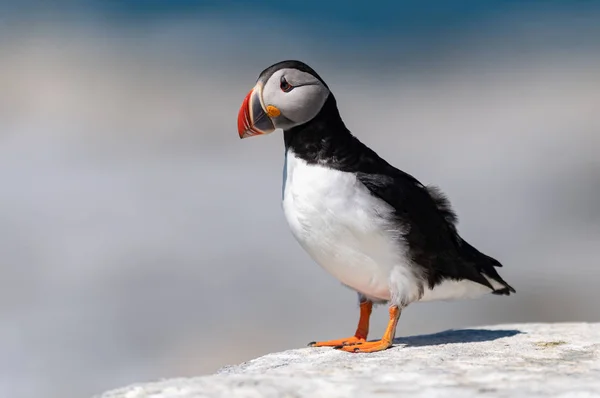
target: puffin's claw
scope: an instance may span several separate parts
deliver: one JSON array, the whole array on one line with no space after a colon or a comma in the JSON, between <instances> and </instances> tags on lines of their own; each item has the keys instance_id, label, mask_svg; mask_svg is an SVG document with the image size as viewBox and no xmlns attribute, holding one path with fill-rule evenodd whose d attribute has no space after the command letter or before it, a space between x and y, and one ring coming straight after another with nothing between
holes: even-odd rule
<instances>
[{"instance_id":1,"label":"puffin's claw","mask_svg":"<svg viewBox=\"0 0 600 398\"><path fill-rule=\"evenodd\" d=\"M353 336L351 337L333 340L318 342L312 342L307 345L310 347L329 347L346 346L357 345L365 343L366 339L362 337Z\"/></svg>"},{"instance_id":2,"label":"puffin's claw","mask_svg":"<svg viewBox=\"0 0 600 398\"><path fill-rule=\"evenodd\" d=\"M333 347L336 349L347 352L356 353L369 353L381 351L391 347L392 343L390 341L382 340L371 342L366 342L362 344L355 346L339 346Z\"/></svg>"}]
</instances>

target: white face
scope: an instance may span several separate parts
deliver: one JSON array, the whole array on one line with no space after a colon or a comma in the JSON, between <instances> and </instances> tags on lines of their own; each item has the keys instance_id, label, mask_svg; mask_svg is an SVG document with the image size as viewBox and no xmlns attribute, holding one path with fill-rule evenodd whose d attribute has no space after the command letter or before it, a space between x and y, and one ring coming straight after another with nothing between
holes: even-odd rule
<instances>
[{"instance_id":1,"label":"white face","mask_svg":"<svg viewBox=\"0 0 600 398\"><path fill-rule=\"evenodd\" d=\"M286 130L310 121L317 115L323 106L329 94L329 90L319 79L308 73L292 68L284 68L273 73L264 84L262 88L262 101L263 109L268 112L269 106L277 108L280 113L278 116L270 116L275 128L280 128Z\"/></svg>"}]
</instances>

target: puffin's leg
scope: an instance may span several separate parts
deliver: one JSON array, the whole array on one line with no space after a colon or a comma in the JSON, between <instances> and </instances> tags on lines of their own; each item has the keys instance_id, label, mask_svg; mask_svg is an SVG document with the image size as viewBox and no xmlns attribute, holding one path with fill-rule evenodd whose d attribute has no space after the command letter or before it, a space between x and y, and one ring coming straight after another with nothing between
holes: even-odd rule
<instances>
[{"instance_id":1,"label":"puffin's leg","mask_svg":"<svg viewBox=\"0 0 600 398\"><path fill-rule=\"evenodd\" d=\"M390 319L385 332L381 340L372 342L366 342L358 346L339 346L334 348L349 352L365 353L381 351L391 347L393 342L397 325L401 312L398 306L390 306L389 313Z\"/></svg>"},{"instance_id":2,"label":"puffin's leg","mask_svg":"<svg viewBox=\"0 0 600 398\"><path fill-rule=\"evenodd\" d=\"M335 346L340 346L353 345L365 343L369 330L370 315L371 315L373 303L369 300L361 296L360 305L360 316L357 328L355 334L351 337L333 340L318 342L312 342L307 345L312 347Z\"/></svg>"}]
</instances>

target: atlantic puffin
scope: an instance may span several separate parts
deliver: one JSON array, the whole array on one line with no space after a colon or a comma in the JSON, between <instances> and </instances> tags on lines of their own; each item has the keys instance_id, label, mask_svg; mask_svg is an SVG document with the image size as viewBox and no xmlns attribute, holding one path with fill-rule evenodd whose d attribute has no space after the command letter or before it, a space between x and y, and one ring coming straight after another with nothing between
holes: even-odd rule
<instances>
[{"instance_id":1,"label":"atlantic puffin","mask_svg":"<svg viewBox=\"0 0 600 398\"><path fill-rule=\"evenodd\" d=\"M377 352L391 347L401 311L413 302L473 298L484 294L509 295L516 292L494 269L502 266L497 260L479 251L460 236L457 230L457 217L445 195L437 187L424 185L411 175L392 166L354 136L343 122L333 93L323 79L307 64L293 59L274 64L260 73L257 82L244 99L238 114L238 130L240 139L267 134L279 129L283 130L285 153L283 172L282 205L285 217L293 235L314 261L345 285L358 293L360 315L355 335L346 338L308 343L313 347L331 346L344 351L358 353ZM389 323L381 340L367 342L372 304L389 304Z\"/></svg>"}]
</instances>

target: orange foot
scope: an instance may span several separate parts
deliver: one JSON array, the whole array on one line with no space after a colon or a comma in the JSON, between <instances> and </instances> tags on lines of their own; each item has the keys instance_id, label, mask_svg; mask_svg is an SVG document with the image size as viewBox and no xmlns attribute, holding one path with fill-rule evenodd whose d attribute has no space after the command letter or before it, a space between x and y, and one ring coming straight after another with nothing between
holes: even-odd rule
<instances>
[{"instance_id":1,"label":"orange foot","mask_svg":"<svg viewBox=\"0 0 600 398\"><path fill-rule=\"evenodd\" d=\"M357 328L354 336L346 338L319 342L312 342L307 345L310 347L331 347L361 344L365 342L369 331L369 324L373 303L370 301L365 300L360 303L360 316Z\"/></svg>"},{"instance_id":2,"label":"orange foot","mask_svg":"<svg viewBox=\"0 0 600 398\"><path fill-rule=\"evenodd\" d=\"M392 342L395 335L397 325L401 312L397 306L391 306L389 310L389 321L385 332L381 340L373 342L366 342L362 344L353 346L341 345L334 348L347 352L358 353L368 353L382 351L392 346Z\"/></svg>"},{"instance_id":3,"label":"orange foot","mask_svg":"<svg viewBox=\"0 0 600 398\"><path fill-rule=\"evenodd\" d=\"M312 342L307 345L313 347L334 347L349 346L366 343L366 339L361 337L354 336L346 338L333 340L318 342Z\"/></svg>"},{"instance_id":4,"label":"orange foot","mask_svg":"<svg viewBox=\"0 0 600 398\"><path fill-rule=\"evenodd\" d=\"M354 353L370 353L375 352L382 351L392 346L392 342L384 340L380 340L378 341L370 342L366 342L362 344L358 345L351 346L347 345L340 345L334 348L344 351Z\"/></svg>"}]
</instances>

